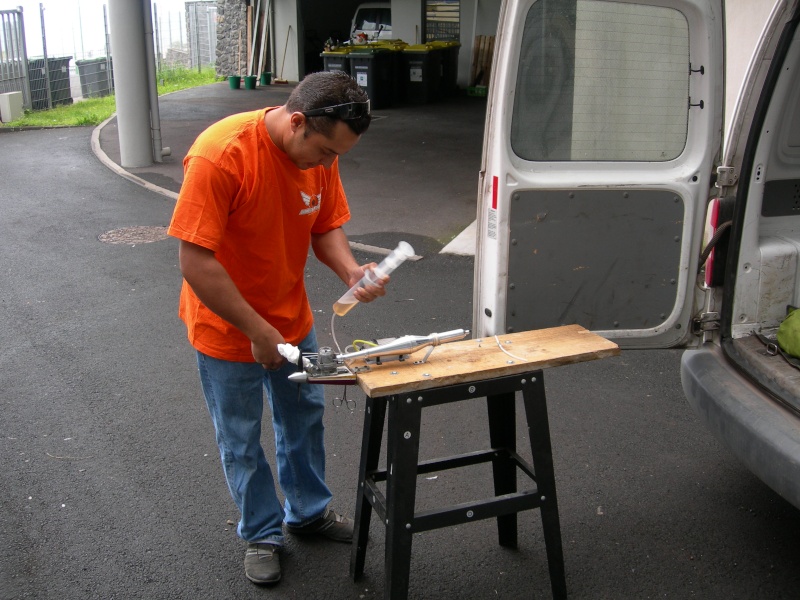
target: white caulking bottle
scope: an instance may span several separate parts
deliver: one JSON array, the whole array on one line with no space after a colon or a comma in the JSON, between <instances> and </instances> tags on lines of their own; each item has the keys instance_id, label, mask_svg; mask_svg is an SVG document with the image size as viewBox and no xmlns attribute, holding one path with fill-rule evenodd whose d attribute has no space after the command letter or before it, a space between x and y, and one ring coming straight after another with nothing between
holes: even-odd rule
<instances>
[{"instance_id":1,"label":"white caulking bottle","mask_svg":"<svg viewBox=\"0 0 800 600\"><path fill-rule=\"evenodd\" d=\"M366 271L362 279L347 291L333 306L333 310L337 316L345 316L358 302L354 295L355 290L368 285L376 285L381 278L390 274L408 258L414 255L414 251L411 245L402 240L398 245L376 268Z\"/></svg>"}]
</instances>

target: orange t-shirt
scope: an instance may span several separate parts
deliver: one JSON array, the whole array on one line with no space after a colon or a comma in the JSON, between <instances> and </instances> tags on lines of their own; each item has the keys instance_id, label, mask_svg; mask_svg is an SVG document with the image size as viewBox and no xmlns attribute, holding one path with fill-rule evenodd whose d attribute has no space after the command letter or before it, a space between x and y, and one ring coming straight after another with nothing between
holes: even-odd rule
<instances>
[{"instance_id":1,"label":"orange t-shirt","mask_svg":"<svg viewBox=\"0 0 800 600\"><path fill-rule=\"evenodd\" d=\"M211 126L198 137L184 160L184 180L168 232L172 236L210 249L229 274L246 301L292 344L298 344L311 330L313 319L304 284L304 273L312 234L325 233L346 223L350 215L338 170L338 158L328 170L321 166L306 170L299 170L285 153L276 147L266 130L264 118L269 108L231 116ZM249 339L239 330L204 306L184 279L180 296L179 315L187 326L189 339L194 348L215 358L241 362L254 362Z\"/></svg>"}]
</instances>

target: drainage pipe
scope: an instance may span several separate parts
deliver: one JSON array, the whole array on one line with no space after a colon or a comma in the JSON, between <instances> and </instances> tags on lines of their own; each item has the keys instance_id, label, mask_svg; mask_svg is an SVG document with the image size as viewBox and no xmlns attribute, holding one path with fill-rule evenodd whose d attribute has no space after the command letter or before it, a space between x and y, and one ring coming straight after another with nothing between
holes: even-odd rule
<instances>
[{"instance_id":1,"label":"drainage pipe","mask_svg":"<svg viewBox=\"0 0 800 600\"><path fill-rule=\"evenodd\" d=\"M160 117L157 88L157 76L155 68L154 41L152 11L150 0L144 0L144 28L148 87L151 127L152 149L152 155L155 162L159 163L163 162L163 156L171 155L171 148L162 148L162 141L160 125Z\"/></svg>"}]
</instances>

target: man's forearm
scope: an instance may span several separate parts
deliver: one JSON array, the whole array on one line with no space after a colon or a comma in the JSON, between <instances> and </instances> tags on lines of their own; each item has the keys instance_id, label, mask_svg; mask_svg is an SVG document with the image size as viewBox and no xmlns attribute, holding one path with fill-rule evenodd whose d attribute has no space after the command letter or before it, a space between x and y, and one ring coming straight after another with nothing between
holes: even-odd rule
<instances>
[{"instance_id":1,"label":"man's forearm","mask_svg":"<svg viewBox=\"0 0 800 600\"><path fill-rule=\"evenodd\" d=\"M185 279L202 303L213 312L237 328L252 341L265 338L271 334L270 329L274 329L264 318L260 316L244 298L225 269L216 259L212 251L188 242L181 242L179 253L180 268Z\"/></svg>"},{"instance_id":2,"label":"man's forearm","mask_svg":"<svg viewBox=\"0 0 800 600\"><path fill-rule=\"evenodd\" d=\"M355 259L350 248L346 235L340 227L322 234L312 234L312 246L316 257L333 271L349 286L353 285L362 277L362 270Z\"/></svg>"}]
</instances>

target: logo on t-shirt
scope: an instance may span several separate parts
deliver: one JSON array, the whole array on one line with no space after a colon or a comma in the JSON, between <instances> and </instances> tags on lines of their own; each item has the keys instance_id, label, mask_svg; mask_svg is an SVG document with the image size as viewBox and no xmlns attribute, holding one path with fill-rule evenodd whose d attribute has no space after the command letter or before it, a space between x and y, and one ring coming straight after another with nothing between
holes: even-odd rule
<instances>
[{"instance_id":1,"label":"logo on t-shirt","mask_svg":"<svg viewBox=\"0 0 800 600\"><path fill-rule=\"evenodd\" d=\"M316 212L320 210L321 198L322 193L309 195L301 191L300 193L302 200L306 207L300 211L299 215L307 215Z\"/></svg>"}]
</instances>

